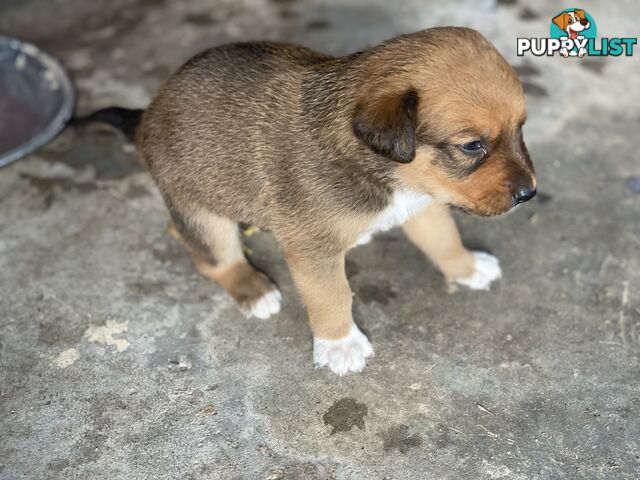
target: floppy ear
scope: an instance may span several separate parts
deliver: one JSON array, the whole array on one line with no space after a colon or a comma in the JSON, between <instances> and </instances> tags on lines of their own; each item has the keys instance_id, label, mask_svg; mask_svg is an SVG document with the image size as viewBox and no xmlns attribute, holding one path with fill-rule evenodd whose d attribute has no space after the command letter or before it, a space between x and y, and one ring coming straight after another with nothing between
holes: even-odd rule
<instances>
[{"instance_id":1,"label":"floppy ear","mask_svg":"<svg viewBox=\"0 0 640 480\"><path fill-rule=\"evenodd\" d=\"M409 163L415 158L415 136L417 109L419 99L416 91L412 87L404 92L395 94L387 93L362 100L356 107L352 125L355 136L363 143L375 152L399 163Z\"/></svg>"},{"instance_id":2,"label":"floppy ear","mask_svg":"<svg viewBox=\"0 0 640 480\"><path fill-rule=\"evenodd\" d=\"M566 31L566 28L568 24L569 15L565 11L552 19L553 23L557 25L563 32Z\"/></svg>"},{"instance_id":3,"label":"floppy ear","mask_svg":"<svg viewBox=\"0 0 640 480\"><path fill-rule=\"evenodd\" d=\"M585 19L585 11L582 9L575 9L574 12L580 19Z\"/></svg>"}]
</instances>

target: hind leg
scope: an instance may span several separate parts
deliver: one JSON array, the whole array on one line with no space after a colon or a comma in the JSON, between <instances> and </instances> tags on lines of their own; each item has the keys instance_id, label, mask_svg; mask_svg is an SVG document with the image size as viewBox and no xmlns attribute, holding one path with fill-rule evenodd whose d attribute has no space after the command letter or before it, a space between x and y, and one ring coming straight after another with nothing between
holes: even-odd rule
<instances>
[{"instance_id":1,"label":"hind leg","mask_svg":"<svg viewBox=\"0 0 640 480\"><path fill-rule=\"evenodd\" d=\"M180 214L170 207L172 218L175 226L191 254L195 266L201 274L222 286L235 300L243 313L249 317L254 316L261 319L266 319L280 311L281 294L278 289L268 277L254 268L245 258L236 223L210 213L201 211L191 212L188 216Z\"/></svg>"}]
</instances>

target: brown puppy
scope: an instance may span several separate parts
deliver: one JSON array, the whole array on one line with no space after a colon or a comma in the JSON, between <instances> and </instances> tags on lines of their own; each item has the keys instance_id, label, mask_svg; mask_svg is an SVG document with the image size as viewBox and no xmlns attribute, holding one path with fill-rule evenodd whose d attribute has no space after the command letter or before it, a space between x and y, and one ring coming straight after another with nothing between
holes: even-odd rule
<instances>
[{"instance_id":1,"label":"brown puppy","mask_svg":"<svg viewBox=\"0 0 640 480\"><path fill-rule=\"evenodd\" d=\"M140 155L157 184L200 273L223 286L246 313L264 319L280 310L280 292L267 276L253 268L244 257L236 226L241 221L269 229L281 244L295 282L307 308L314 339L314 362L339 374L361 370L374 349L352 320L352 294L345 275L345 252L377 232L402 223L410 239L429 256L449 280L482 290L501 275L497 260L488 254L466 250L446 206L452 205L484 217L503 213L536 194L534 172L520 130L526 118L523 91L517 75L491 44L477 32L466 28L435 28L395 38L373 48L337 59L298 46L268 43L233 44L211 49L190 60L164 85L142 117L135 136Z\"/></svg>"}]
</instances>

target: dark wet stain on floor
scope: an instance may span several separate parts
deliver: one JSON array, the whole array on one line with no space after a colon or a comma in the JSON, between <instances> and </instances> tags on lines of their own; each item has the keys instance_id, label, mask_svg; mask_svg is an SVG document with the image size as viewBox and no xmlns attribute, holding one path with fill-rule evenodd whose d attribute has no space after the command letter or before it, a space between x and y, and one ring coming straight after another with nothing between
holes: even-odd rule
<instances>
[{"instance_id":1,"label":"dark wet stain on floor","mask_svg":"<svg viewBox=\"0 0 640 480\"><path fill-rule=\"evenodd\" d=\"M345 270L347 278L349 279L354 276L355 276L360 272L360 268L358 264L354 261L350 259L347 258L345 262Z\"/></svg>"},{"instance_id":2,"label":"dark wet stain on floor","mask_svg":"<svg viewBox=\"0 0 640 480\"><path fill-rule=\"evenodd\" d=\"M519 18L526 21L530 21L535 20L539 18L539 14L533 10L527 7L526 7L521 10L519 14Z\"/></svg>"},{"instance_id":3,"label":"dark wet stain on floor","mask_svg":"<svg viewBox=\"0 0 640 480\"><path fill-rule=\"evenodd\" d=\"M525 93L535 97L544 97L548 96L547 89L537 84L529 82L523 82L523 88Z\"/></svg>"},{"instance_id":4,"label":"dark wet stain on floor","mask_svg":"<svg viewBox=\"0 0 640 480\"><path fill-rule=\"evenodd\" d=\"M60 189L63 193L72 191L82 193L87 193L95 191L98 187L97 184L91 181L85 182L78 182L64 178L45 178L25 173L20 173L21 177L27 180L31 186L36 188L43 199L43 203L46 209L50 208L56 200L56 189Z\"/></svg>"},{"instance_id":5,"label":"dark wet stain on floor","mask_svg":"<svg viewBox=\"0 0 640 480\"><path fill-rule=\"evenodd\" d=\"M99 187L93 182L75 182L72 180L64 178L52 178L40 177L25 173L20 173L21 177L28 180L29 184L34 187L42 194L46 194L52 191L57 185L63 191L67 192L72 191L77 191L86 193L89 192L94 191Z\"/></svg>"},{"instance_id":6,"label":"dark wet stain on floor","mask_svg":"<svg viewBox=\"0 0 640 480\"><path fill-rule=\"evenodd\" d=\"M381 434L384 443L383 448L385 452L398 451L401 453L406 453L409 449L417 447L421 445L423 441L421 436L416 433L411 433L410 429L407 425L401 424L390 428Z\"/></svg>"},{"instance_id":7,"label":"dark wet stain on floor","mask_svg":"<svg viewBox=\"0 0 640 480\"><path fill-rule=\"evenodd\" d=\"M606 65L606 62L602 60L592 59L582 59L580 62L580 66L585 69L593 72L601 76Z\"/></svg>"},{"instance_id":8,"label":"dark wet stain on floor","mask_svg":"<svg viewBox=\"0 0 640 480\"><path fill-rule=\"evenodd\" d=\"M350 431L355 426L364 431L365 425L364 418L368 413L368 408L365 404L359 403L354 398L346 397L335 402L327 411L323 416L324 423L333 427L331 435L340 432Z\"/></svg>"},{"instance_id":9,"label":"dark wet stain on floor","mask_svg":"<svg viewBox=\"0 0 640 480\"><path fill-rule=\"evenodd\" d=\"M326 20L320 19L316 19L318 20L313 20L308 22L306 26L310 30L321 30L326 29L330 27L330 23Z\"/></svg>"},{"instance_id":10,"label":"dark wet stain on floor","mask_svg":"<svg viewBox=\"0 0 640 480\"><path fill-rule=\"evenodd\" d=\"M520 77L532 76L539 75L540 73L539 69L532 65L528 63L523 63L523 64L516 66L514 66L514 68Z\"/></svg>"},{"instance_id":11,"label":"dark wet stain on floor","mask_svg":"<svg viewBox=\"0 0 640 480\"><path fill-rule=\"evenodd\" d=\"M152 295L156 294L161 293L169 286L169 283L164 281L150 281L144 280L130 283L126 286L134 293L145 295Z\"/></svg>"},{"instance_id":12,"label":"dark wet stain on floor","mask_svg":"<svg viewBox=\"0 0 640 480\"><path fill-rule=\"evenodd\" d=\"M299 17L301 15L295 11L284 7L280 13L280 17L283 19L295 19Z\"/></svg>"},{"instance_id":13,"label":"dark wet stain on floor","mask_svg":"<svg viewBox=\"0 0 640 480\"><path fill-rule=\"evenodd\" d=\"M379 283L365 283L355 286L356 295L365 303L371 303L376 302L383 305L387 305L390 300L394 299L398 296L387 283L377 282Z\"/></svg>"},{"instance_id":14,"label":"dark wet stain on floor","mask_svg":"<svg viewBox=\"0 0 640 480\"><path fill-rule=\"evenodd\" d=\"M191 13L185 16L184 19L187 23L198 26L205 26L215 24L218 20L209 12L201 12L197 13Z\"/></svg>"},{"instance_id":15,"label":"dark wet stain on floor","mask_svg":"<svg viewBox=\"0 0 640 480\"><path fill-rule=\"evenodd\" d=\"M125 151L127 142L120 134L110 131L78 131L73 139L65 148L55 149L44 148L39 155L49 161L65 163L75 169L80 169L90 166L96 169L96 178L115 179L124 178L130 174L144 170L143 166L136 160L136 156L133 149L129 152Z\"/></svg>"},{"instance_id":16,"label":"dark wet stain on floor","mask_svg":"<svg viewBox=\"0 0 640 480\"><path fill-rule=\"evenodd\" d=\"M125 196L130 199L137 199L145 197L152 195L147 188L143 185L131 184L128 189L125 193Z\"/></svg>"},{"instance_id":17,"label":"dark wet stain on floor","mask_svg":"<svg viewBox=\"0 0 640 480\"><path fill-rule=\"evenodd\" d=\"M186 258L184 249L177 240L170 239L170 241L160 246L153 248L151 253L155 259L162 263L169 263L176 264L180 261Z\"/></svg>"},{"instance_id":18,"label":"dark wet stain on floor","mask_svg":"<svg viewBox=\"0 0 640 480\"><path fill-rule=\"evenodd\" d=\"M83 326L78 327L78 326L66 321L63 315L55 315L49 318L43 318L43 320L38 323L37 343L50 346L63 345L67 342L69 338L77 339L81 338L84 328Z\"/></svg>"},{"instance_id":19,"label":"dark wet stain on floor","mask_svg":"<svg viewBox=\"0 0 640 480\"><path fill-rule=\"evenodd\" d=\"M553 200L553 196L547 193L543 192L538 192L536 195L535 199L536 199L538 203L545 204L549 203Z\"/></svg>"}]
</instances>

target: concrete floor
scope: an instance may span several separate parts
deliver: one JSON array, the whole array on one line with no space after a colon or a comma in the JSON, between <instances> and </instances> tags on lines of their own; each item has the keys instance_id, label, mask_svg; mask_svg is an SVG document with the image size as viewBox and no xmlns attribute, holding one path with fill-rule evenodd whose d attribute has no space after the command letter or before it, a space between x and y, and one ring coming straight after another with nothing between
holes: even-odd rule
<instances>
[{"instance_id":1,"label":"concrete floor","mask_svg":"<svg viewBox=\"0 0 640 480\"><path fill-rule=\"evenodd\" d=\"M342 378L312 367L310 333L279 249L265 232L247 238L252 260L276 278L285 296L283 312L267 322L244 319L220 288L197 276L179 243L166 233L167 214L149 177L134 164L132 151L119 135L107 131L65 132L55 142L0 173L0 479L59 479L634 479L640 477L640 272L640 197L628 180L639 175L640 77L638 57L583 60L515 57L515 36L544 36L556 8L551 0L526 5L521 1L442 2L421 0L401 2L261 0L189 1L132 0L94 1L8 0L0 10L1 31L38 42L66 62L79 89L79 111L115 104L143 108L158 85L182 62L206 46L243 39L276 39L302 43L335 54L356 50L399 33L444 24L468 25L480 29L521 72L528 92L529 120L524 134L539 174L540 196L513 214L497 220L458 218L467 244L488 249L501 259L505 278L488 293L461 290L449 294L440 276L396 230L349 254L348 271L355 294L354 313L376 347L376 355L362 373ZM597 19L600 36L637 36L638 3L630 1L581 3Z\"/></svg>"}]
</instances>

